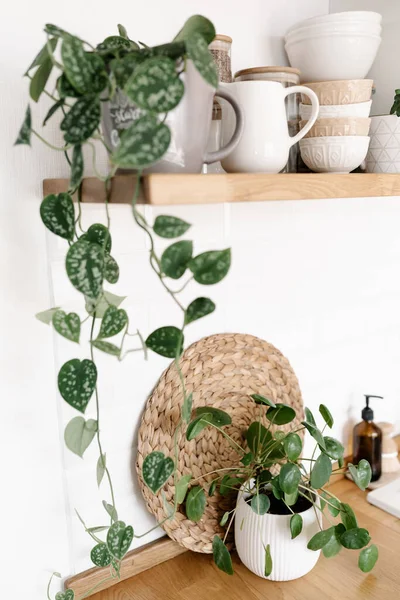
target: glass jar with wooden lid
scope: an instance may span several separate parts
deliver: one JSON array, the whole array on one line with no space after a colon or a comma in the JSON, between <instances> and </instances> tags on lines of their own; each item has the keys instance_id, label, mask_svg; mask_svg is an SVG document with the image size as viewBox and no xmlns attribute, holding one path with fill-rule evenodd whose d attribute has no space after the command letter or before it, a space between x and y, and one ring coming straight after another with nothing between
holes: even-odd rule
<instances>
[{"instance_id":1,"label":"glass jar with wooden lid","mask_svg":"<svg viewBox=\"0 0 400 600\"><path fill-rule=\"evenodd\" d=\"M281 83L284 88L300 84L300 70L295 68L283 66L263 66L245 69L235 72L234 81L238 82L243 81L276 81ZM290 136L294 136L299 130L300 117L299 114L299 98L297 94L292 94L286 98L286 109ZM303 170L300 163L301 159L298 144L297 144L290 149L288 162L283 172L297 172Z\"/></svg>"}]
</instances>

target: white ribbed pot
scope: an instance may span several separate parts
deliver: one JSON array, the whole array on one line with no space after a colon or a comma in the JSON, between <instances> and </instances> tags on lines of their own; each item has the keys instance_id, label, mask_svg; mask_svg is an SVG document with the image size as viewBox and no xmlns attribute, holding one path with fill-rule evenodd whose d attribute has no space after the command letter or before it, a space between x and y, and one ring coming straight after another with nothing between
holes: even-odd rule
<instances>
[{"instance_id":1,"label":"white ribbed pot","mask_svg":"<svg viewBox=\"0 0 400 600\"><path fill-rule=\"evenodd\" d=\"M295 539L291 540L290 525L291 515L277 515L271 514L257 515L245 501L245 495L239 491L235 521L235 544L240 559L247 568L260 577L274 581L287 581L299 578L311 571L317 562L321 552L307 549L307 542L320 530L315 510L312 506L304 512L300 513L303 519L303 530ZM270 576L265 577L265 553L264 548L268 543L270 546L273 568Z\"/></svg>"}]
</instances>

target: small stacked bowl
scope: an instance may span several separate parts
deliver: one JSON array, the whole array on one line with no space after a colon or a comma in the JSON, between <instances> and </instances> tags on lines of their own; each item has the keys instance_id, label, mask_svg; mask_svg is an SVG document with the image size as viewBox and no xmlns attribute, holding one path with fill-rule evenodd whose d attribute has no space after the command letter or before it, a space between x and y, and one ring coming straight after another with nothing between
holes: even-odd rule
<instances>
[{"instance_id":1,"label":"small stacked bowl","mask_svg":"<svg viewBox=\"0 0 400 600\"><path fill-rule=\"evenodd\" d=\"M376 57L381 41L381 24L382 16L378 13L367 11L348 11L350 12L334 13L308 19L297 24L287 31L285 38L285 48L292 66L301 70L303 80L312 82L327 80L362 79L366 77Z\"/></svg>"},{"instance_id":2,"label":"small stacked bowl","mask_svg":"<svg viewBox=\"0 0 400 600\"><path fill-rule=\"evenodd\" d=\"M320 103L319 116L316 122L304 139L300 141L300 149L302 160L314 172L348 173L359 167L366 157L369 145L369 132L371 120L369 116L371 108L372 80L363 79L361 80L348 80L313 82L302 84L313 90L317 95ZM308 96L302 95L302 102L300 106L301 127L305 124L311 112Z\"/></svg>"}]
</instances>

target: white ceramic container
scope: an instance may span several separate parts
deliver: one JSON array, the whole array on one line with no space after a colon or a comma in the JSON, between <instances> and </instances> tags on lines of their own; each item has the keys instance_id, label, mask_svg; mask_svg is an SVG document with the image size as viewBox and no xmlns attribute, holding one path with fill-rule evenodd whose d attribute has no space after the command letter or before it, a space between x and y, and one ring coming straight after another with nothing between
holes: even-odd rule
<instances>
[{"instance_id":1,"label":"white ceramic container","mask_svg":"<svg viewBox=\"0 0 400 600\"><path fill-rule=\"evenodd\" d=\"M367 172L374 173L400 173L400 118L395 115L386 115L384 116L375 116L371 118L370 139L370 143L366 161Z\"/></svg>"},{"instance_id":2,"label":"white ceramic container","mask_svg":"<svg viewBox=\"0 0 400 600\"><path fill-rule=\"evenodd\" d=\"M301 21L292 26L287 32L286 35L300 28L323 23L330 23L340 21L345 23L347 22L362 21L364 22L380 24L382 20L382 15L378 13L370 11L346 11L344 12L327 14L314 17Z\"/></svg>"},{"instance_id":3,"label":"white ceramic container","mask_svg":"<svg viewBox=\"0 0 400 600\"><path fill-rule=\"evenodd\" d=\"M381 41L381 37L377 35L331 33L316 35L303 40L287 43L285 47L291 66L299 68L302 74L302 81L317 82L315 81L337 80L364 79L372 66L377 54Z\"/></svg>"},{"instance_id":4,"label":"white ceramic container","mask_svg":"<svg viewBox=\"0 0 400 600\"><path fill-rule=\"evenodd\" d=\"M350 34L355 33L370 35L380 35L382 31L382 28L380 24L361 21L355 22L341 22L339 21L299 28L291 32L285 36L285 41L290 42L308 38L317 35L322 35L334 33Z\"/></svg>"},{"instance_id":5,"label":"white ceramic container","mask_svg":"<svg viewBox=\"0 0 400 600\"><path fill-rule=\"evenodd\" d=\"M285 166L288 160L290 148L305 136L315 122L318 114L319 103L316 94L311 90L303 86L292 86L285 89L279 82L269 81L241 81L228 84L221 84L222 91L227 89L241 107L244 114L244 130L240 141L234 150L220 162L227 173L241 172L250 173L279 173ZM285 103L286 96L299 93L306 94L311 99L312 111L310 119L305 127L293 137L289 135ZM223 143L230 139L235 126L235 118L232 108L225 102L221 102L222 112L222 139Z\"/></svg>"},{"instance_id":6,"label":"white ceramic container","mask_svg":"<svg viewBox=\"0 0 400 600\"><path fill-rule=\"evenodd\" d=\"M245 501L243 494L239 493L235 521L235 545L240 559L247 568L260 577L274 581L287 581L299 578L310 572L317 562L321 551L312 551L307 548L307 543L319 530L318 518L312 505L308 510L300 513L303 519L303 530L295 539L291 540L290 525L291 515L275 515L271 514L257 515ZM266 577L264 573L265 565L265 552L264 548L268 543L270 546L273 568L270 576Z\"/></svg>"},{"instance_id":7,"label":"white ceramic container","mask_svg":"<svg viewBox=\"0 0 400 600\"><path fill-rule=\"evenodd\" d=\"M320 105L318 118L331 118L354 117L368 118L370 114L372 103L372 99L367 102L364 102L341 105L328 105L324 106ZM304 119L308 120L311 115L312 109L311 105L304 104L300 103L300 116L302 120Z\"/></svg>"},{"instance_id":8,"label":"white ceramic container","mask_svg":"<svg viewBox=\"0 0 400 600\"><path fill-rule=\"evenodd\" d=\"M303 139L300 143L300 148L301 156L304 162L313 172L322 173L349 173L361 165L367 155L370 137L366 136L332 136L328 137L320 137Z\"/></svg>"}]
</instances>

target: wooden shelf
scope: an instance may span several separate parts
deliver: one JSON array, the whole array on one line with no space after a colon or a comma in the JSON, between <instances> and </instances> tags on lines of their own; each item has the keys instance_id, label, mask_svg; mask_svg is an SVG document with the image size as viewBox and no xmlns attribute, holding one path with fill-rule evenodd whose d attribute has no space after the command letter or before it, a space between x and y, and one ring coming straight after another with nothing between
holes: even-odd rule
<instances>
[{"instance_id":1,"label":"wooden shelf","mask_svg":"<svg viewBox=\"0 0 400 600\"><path fill-rule=\"evenodd\" d=\"M272 175L260 174L151 174L143 177L139 201L155 205L204 204L227 202L294 200L339 198L394 196L400 196L400 174L285 174ZM130 203L134 193L136 178L132 175L119 175L113 178L110 203ZM105 185L96 178L86 178L83 183L82 202L105 202ZM46 179L43 183L43 195L68 191L68 179Z\"/></svg>"}]
</instances>

